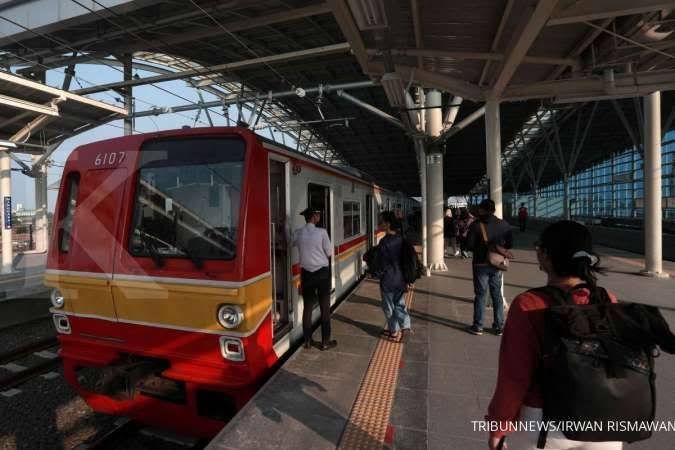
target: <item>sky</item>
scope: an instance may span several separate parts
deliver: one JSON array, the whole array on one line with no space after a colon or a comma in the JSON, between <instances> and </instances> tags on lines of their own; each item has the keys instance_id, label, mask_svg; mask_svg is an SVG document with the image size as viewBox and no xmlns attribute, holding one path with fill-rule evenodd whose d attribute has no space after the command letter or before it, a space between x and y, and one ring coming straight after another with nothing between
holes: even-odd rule
<instances>
[{"instance_id":1,"label":"sky","mask_svg":"<svg viewBox=\"0 0 675 450\"><path fill-rule=\"evenodd\" d=\"M179 106L199 101L199 95L196 89L188 86L185 81L176 80L158 84L164 91L150 85L137 87L133 90L137 111L144 111L156 107ZM48 168L48 186L60 180L65 162L72 151L80 145L124 135L122 120L111 122L65 140L52 156L53 165ZM139 118L135 121L134 134L181 128L185 126L196 127L210 126L206 114L192 111ZM122 73L117 69L105 65L81 64L76 67L76 75L71 84L70 90L118 81L122 81ZM12 174L12 194L14 207L21 204L25 210L35 208L34 180L14 170ZM88 97L118 106L123 106L121 96L112 91L88 95ZM64 76L63 68L47 72L47 84L61 89ZM227 125L221 107L208 109L215 126ZM49 210L53 211L57 194L57 190L48 190ZM209 102L217 99L214 95L201 90L204 101ZM229 108L229 115L234 121L237 117L237 108L232 104ZM157 74L139 70L133 72L141 77L153 76ZM269 129L262 129L259 134L271 138ZM19 154L20 159L30 162L30 155ZM293 146L293 140L286 140ZM244 112L244 117L248 118L248 113ZM20 167L14 163L14 167Z\"/></svg>"}]
</instances>

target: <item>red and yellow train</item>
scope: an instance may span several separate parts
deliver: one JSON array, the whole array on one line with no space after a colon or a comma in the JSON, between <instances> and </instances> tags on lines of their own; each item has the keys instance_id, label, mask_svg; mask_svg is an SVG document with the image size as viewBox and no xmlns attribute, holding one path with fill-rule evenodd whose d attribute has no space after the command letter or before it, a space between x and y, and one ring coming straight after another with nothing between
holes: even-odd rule
<instances>
[{"instance_id":1,"label":"red and yellow train","mask_svg":"<svg viewBox=\"0 0 675 450\"><path fill-rule=\"evenodd\" d=\"M331 262L334 301L353 287L362 274L361 255L377 241L376 218L378 211L399 208L404 215L412 209L414 200L379 188L357 174L330 166L261 138L246 129L227 127L187 129L122 137L84 145L74 150L66 162L56 209L45 280L52 289L52 313L61 344L61 356L67 380L95 411L132 417L140 422L202 437L212 436L251 396L270 373L278 359L301 338L302 302L300 298L297 252L290 247L289 235L305 222L298 212L309 206L319 209L336 250Z\"/></svg>"}]
</instances>

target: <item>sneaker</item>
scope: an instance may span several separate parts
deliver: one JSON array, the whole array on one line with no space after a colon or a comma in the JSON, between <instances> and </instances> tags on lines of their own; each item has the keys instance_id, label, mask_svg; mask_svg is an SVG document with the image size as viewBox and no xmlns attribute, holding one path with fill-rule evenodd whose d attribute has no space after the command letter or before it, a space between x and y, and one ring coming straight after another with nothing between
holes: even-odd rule
<instances>
[{"instance_id":1,"label":"sneaker","mask_svg":"<svg viewBox=\"0 0 675 450\"><path fill-rule=\"evenodd\" d=\"M503 330L504 329L495 327L494 329L493 327L494 334L497 336L502 336L503 332Z\"/></svg>"},{"instance_id":2,"label":"sneaker","mask_svg":"<svg viewBox=\"0 0 675 450\"><path fill-rule=\"evenodd\" d=\"M329 340L331 341L324 342L321 344L320 348L323 352L324 351L328 350L337 346L337 341L335 340Z\"/></svg>"},{"instance_id":3,"label":"sneaker","mask_svg":"<svg viewBox=\"0 0 675 450\"><path fill-rule=\"evenodd\" d=\"M476 335L482 335L483 333L483 332L482 328L480 328L474 325L472 325L466 330L470 333Z\"/></svg>"},{"instance_id":4,"label":"sneaker","mask_svg":"<svg viewBox=\"0 0 675 450\"><path fill-rule=\"evenodd\" d=\"M454 254L455 258L456 257L460 255L460 251L456 251Z\"/></svg>"}]
</instances>

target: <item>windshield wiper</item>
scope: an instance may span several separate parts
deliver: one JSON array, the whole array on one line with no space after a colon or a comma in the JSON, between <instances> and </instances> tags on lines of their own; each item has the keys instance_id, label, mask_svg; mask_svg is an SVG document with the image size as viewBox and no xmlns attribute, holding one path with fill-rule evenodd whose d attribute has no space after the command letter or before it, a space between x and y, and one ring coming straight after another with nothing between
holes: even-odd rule
<instances>
[{"instance_id":1,"label":"windshield wiper","mask_svg":"<svg viewBox=\"0 0 675 450\"><path fill-rule=\"evenodd\" d=\"M187 247L183 247L176 244L176 248L185 254L193 263L197 269L202 269L204 264L204 261L196 255L188 250Z\"/></svg>"},{"instance_id":2,"label":"windshield wiper","mask_svg":"<svg viewBox=\"0 0 675 450\"><path fill-rule=\"evenodd\" d=\"M152 243L152 239L151 235L147 234L143 229L138 229L143 246L148 252L151 258L157 267L160 268L164 267L165 261L158 251L154 243Z\"/></svg>"}]
</instances>

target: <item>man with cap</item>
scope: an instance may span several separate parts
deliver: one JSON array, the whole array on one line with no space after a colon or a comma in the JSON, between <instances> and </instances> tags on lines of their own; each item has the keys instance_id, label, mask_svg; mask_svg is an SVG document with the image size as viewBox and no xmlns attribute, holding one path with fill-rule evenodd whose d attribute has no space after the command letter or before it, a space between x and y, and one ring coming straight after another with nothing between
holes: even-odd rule
<instances>
[{"instance_id":1,"label":"man with cap","mask_svg":"<svg viewBox=\"0 0 675 450\"><path fill-rule=\"evenodd\" d=\"M318 299L321 315L322 342L319 348L324 351L336 346L338 342L330 339L331 330L330 323L330 306L331 274L329 268L329 261L333 253L333 247L326 230L315 225L321 221L320 211L308 208L299 213L305 217L306 222L305 226L295 231L292 245L298 247L301 270L301 281L303 301L303 331L305 348L310 348L312 344L311 318L314 305Z\"/></svg>"},{"instance_id":2,"label":"man with cap","mask_svg":"<svg viewBox=\"0 0 675 450\"><path fill-rule=\"evenodd\" d=\"M502 285L502 272L497 268L489 264L488 257L488 252L493 251L498 247L505 250L506 256L512 257L510 250L513 245L511 225L495 216L495 203L491 200L485 198L478 206L478 219L471 224L469 228L465 247L473 251L473 281L475 294L473 323L467 330L470 334L479 335L483 334L483 312L488 293L491 297L493 309L493 330L496 335L502 335L504 320Z\"/></svg>"}]
</instances>

